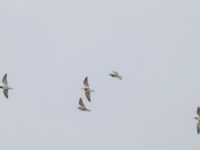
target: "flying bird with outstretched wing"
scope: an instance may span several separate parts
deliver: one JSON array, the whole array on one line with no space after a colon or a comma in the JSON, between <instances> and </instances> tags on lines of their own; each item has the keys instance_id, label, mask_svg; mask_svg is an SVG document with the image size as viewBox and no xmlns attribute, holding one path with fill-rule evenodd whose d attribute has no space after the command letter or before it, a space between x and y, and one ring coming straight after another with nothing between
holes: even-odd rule
<instances>
[{"instance_id":1,"label":"flying bird with outstretched wing","mask_svg":"<svg viewBox=\"0 0 200 150\"><path fill-rule=\"evenodd\" d=\"M90 92L91 93L92 92L96 92L94 90L90 89L88 81L88 77L85 77L84 81L83 82L84 87L81 88L81 89L85 94L86 97L89 102L91 102Z\"/></svg>"},{"instance_id":2,"label":"flying bird with outstretched wing","mask_svg":"<svg viewBox=\"0 0 200 150\"><path fill-rule=\"evenodd\" d=\"M80 98L79 101L79 105L78 109L82 111L90 111L90 110L86 108L83 102L82 98Z\"/></svg>"},{"instance_id":3,"label":"flying bird with outstretched wing","mask_svg":"<svg viewBox=\"0 0 200 150\"><path fill-rule=\"evenodd\" d=\"M198 121L197 126L197 133L200 134L200 107L198 107L197 110L197 116L193 118L196 119Z\"/></svg>"},{"instance_id":4,"label":"flying bird with outstretched wing","mask_svg":"<svg viewBox=\"0 0 200 150\"><path fill-rule=\"evenodd\" d=\"M118 72L114 71L111 71L113 72L109 74L111 77L116 78L122 80L122 76L120 76Z\"/></svg>"},{"instance_id":5,"label":"flying bird with outstretched wing","mask_svg":"<svg viewBox=\"0 0 200 150\"><path fill-rule=\"evenodd\" d=\"M1 86L0 87L2 89L3 89L4 96L7 98L8 98L8 92L11 88L12 90L12 88L8 86L7 75L7 73L6 73L3 78L2 81L3 85Z\"/></svg>"}]
</instances>

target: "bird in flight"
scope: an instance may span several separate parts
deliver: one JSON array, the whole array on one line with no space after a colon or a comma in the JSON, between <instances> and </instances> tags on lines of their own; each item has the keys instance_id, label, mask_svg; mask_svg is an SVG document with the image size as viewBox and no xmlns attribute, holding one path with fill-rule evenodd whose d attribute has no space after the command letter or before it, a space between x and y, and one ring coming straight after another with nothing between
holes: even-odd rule
<instances>
[{"instance_id":1,"label":"bird in flight","mask_svg":"<svg viewBox=\"0 0 200 150\"><path fill-rule=\"evenodd\" d=\"M122 80L122 76L120 76L118 72L114 71L113 70L111 74L109 74L109 75L114 78L118 78L118 79Z\"/></svg>"},{"instance_id":2,"label":"bird in flight","mask_svg":"<svg viewBox=\"0 0 200 150\"><path fill-rule=\"evenodd\" d=\"M92 90L89 88L88 77L85 77L84 81L83 82L84 87L81 88L81 90L85 93L86 97L89 102L91 101L90 92L94 92L96 91Z\"/></svg>"},{"instance_id":3,"label":"bird in flight","mask_svg":"<svg viewBox=\"0 0 200 150\"><path fill-rule=\"evenodd\" d=\"M90 110L86 108L83 102L82 98L80 98L79 103L80 106L78 108L79 110L84 111L90 111Z\"/></svg>"},{"instance_id":4,"label":"bird in flight","mask_svg":"<svg viewBox=\"0 0 200 150\"><path fill-rule=\"evenodd\" d=\"M196 119L198 121L197 126L197 133L200 134L200 107L198 107L197 110L197 116L193 118Z\"/></svg>"},{"instance_id":5,"label":"bird in flight","mask_svg":"<svg viewBox=\"0 0 200 150\"><path fill-rule=\"evenodd\" d=\"M12 90L12 88L8 86L7 77L7 73L6 73L3 78L2 80L3 84L3 86L0 86L1 89L2 87L3 91L3 92L6 98L8 98L8 92L11 88Z\"/></svg>"}]
</instances>

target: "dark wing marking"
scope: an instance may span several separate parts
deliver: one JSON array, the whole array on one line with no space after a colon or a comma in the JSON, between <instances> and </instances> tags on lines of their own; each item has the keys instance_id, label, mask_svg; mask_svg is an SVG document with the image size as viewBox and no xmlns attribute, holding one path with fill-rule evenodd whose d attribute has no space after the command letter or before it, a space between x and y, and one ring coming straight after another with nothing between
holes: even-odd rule
<instances>
[{"instance_id":1,"label":"dark wing marking","mask_svg":"<svg viewBox=\"0 0 200 150\"><path fill-rule=\"evenodd\" d=\"M8 89L4 89L6 90L3 90L3 92L6 98L8 98Z\"/></svg>"},{"instance_id":2,"label":"dark wing marking","mask_svg":"<svg viewBox=\"0 0 200 150\"><path fill-rule=\"evenodd\" d=\"M8 85L7 78L7 73L6 73L3 78L2 81L4 85Z\"/></svg>"},{"instance_id":3,"label":"dark wing marking","mask_svg":"<svg viewBox=\"0 0 200 150\"><path fill-rule=\"evenodd\" d=\"M85 77L83 84L87 87L89 87L88 78L89 77Z\"/></svg>"},{"instance_id":4,"label":"dark wing marking","mask_svg":"<svg viewBox=\"0 0 200 150\"><path fill-rule=\"evenodd\" d=\"M90 92L88 90L87 92L85 92L86 97L90 103L91 100L90 95Z\"/></svg>"},{"instance_id":5,"label":"dark wing marking","mask_svg":"<svg viewBox=\"0 0 200 150\"><path fill-rule=\"evenodd\" d=\"M84 102L83 104L82 98L80 98L79 103L80 106L85 107Z\"/></svg>"},{"instance_id":6,"label":"dark wing marking","mask_svg":"<svg viewBox=\"0 0 200 150\"><path fill-rule=\"evenodd\" d=\"M200 131L200 120L197 124L197 132L199 135Z\"/></svg>"},{"instance_id":7,"label":"dark wing marking","mask_svg":"<svg viewBox=\"0 0 200 150\"><path fill-rule=\"evenodd\" d=\"M198 107L197 109L197 113L200 117L200 107Z\"/></svg>"}]
</instances>

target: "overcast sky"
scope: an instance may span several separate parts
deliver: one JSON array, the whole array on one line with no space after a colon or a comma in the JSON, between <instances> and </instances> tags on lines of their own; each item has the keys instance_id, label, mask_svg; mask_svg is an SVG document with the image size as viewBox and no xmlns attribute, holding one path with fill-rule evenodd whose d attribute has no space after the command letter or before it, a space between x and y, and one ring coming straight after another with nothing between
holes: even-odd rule
<instances>
[{"instance_id":1,"label":"overcast sky","mask_svg":"<svg viewBox=\"0 0 200 150\"><path fill-rule=\"evenodd\" d=\"M200 1L196 0L103 0L99 1L85 0L1 0L0 5L0 81L4 74L8 72L8 81L13 90L9 92L9 97L7 101L1 90L0 95L0 149L5 150L93 150L179 150L200 150L200 137L196 131L196 122L193 118L196 114L197 107L200 103ZM80 90L84 77L88 76L90 87L96 91L91 96L92 100L90 104ZM82 97L85 104L93 112L82 112L77 109L79 97ZM116 70L123 76L124 80L115 80L108 76L112 70Z\"/></svg>"}]
</instances>

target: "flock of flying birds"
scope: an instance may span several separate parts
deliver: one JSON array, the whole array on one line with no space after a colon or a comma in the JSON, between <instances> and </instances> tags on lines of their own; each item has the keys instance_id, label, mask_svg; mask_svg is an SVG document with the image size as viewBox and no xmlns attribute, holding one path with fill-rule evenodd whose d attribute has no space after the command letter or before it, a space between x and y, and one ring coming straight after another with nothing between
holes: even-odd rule
<instances>
[{"instance_id":1,"label":"flock of flying birds","mask_svg":"<svg viewBox=\"0 0 200 150\"><path fill-rule=\"evenodd\" d=\"M91 92L95 92L94 90L90 89L88 80L88 76L87 78L86 76L83 82L84 87L81 88L81 89L85 94L86 97L89 102L91 102L90 92L91 94ZM79 100L79 105L78 109L82 111L92 111L87 108L85 106L81 97ZM111 74L109 74L109 75L114 78L116 78L122 80L122 77L117 73L119 72L114 71L113 70Z\"/></svg>"},{"instance_id":2,"label":"flock of flying birds","mask_svg":"<svg viewBox=\"0 0 200 150\"><path fill-rule=\"evenodd\" d=\"M91 102L90 92L91 94L91 92L95 92L94 90L90 89L88 81L88 77L85 77L83 84L85 86L80 89L85 93L85 95L86 97L89 102ZM12 88L8 85L7 77L7 73L6 73L3 78L2 81L3 85L1 86L0 87L2 90L3 88L3 92L6 98L8 99L8 92L10 89L14 89ZM90 110L86 108L83 102L82 98L81 97L79 101L79 105L78 109L82 111L90 111ZM119 72L114 71L113 70L111 74L109 74L109 75L114 78L116 78L122 80L122 77L117 73Z\"/></svg>"},{"instance_id":3,"label":"flock of flying birds","mask_svg":"<svg viewBox=\"0 0 200 150\"><path fill-rule=\"evenodd\" d=\"M91 94L91 92L95 92L94 90L90 89L88 80L88 76L87 78L86 76L83 82L84 87L81 88L81 89L85 94L86 97L89 102L91 102L90 92ZM7 77L7 73L6 73L3 78L2 81L3 85L1 86L0 87L2 90L3 88L3 92L6 98L8 98L8 91L14 88L11 88L8 84ZM196 119L198 121L197 126L197 133L200 134L200 107L198 107L197 110L197 116L193 118ZM83 102L82 98L80 98L79 101L79 105L78 109L82 111L92 111L87 108L86 107ZM114 71L113 70L111 74L109 74L109 75L114 78L121 80L122 80L122 76L119 75L118 72Z\"/></svg>"}]
</instances>

